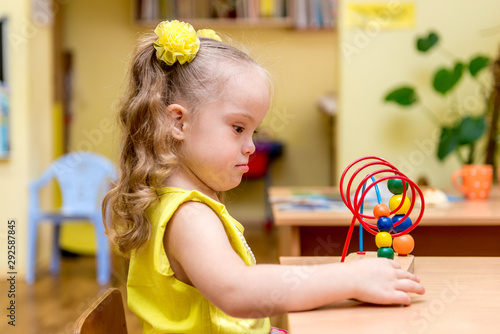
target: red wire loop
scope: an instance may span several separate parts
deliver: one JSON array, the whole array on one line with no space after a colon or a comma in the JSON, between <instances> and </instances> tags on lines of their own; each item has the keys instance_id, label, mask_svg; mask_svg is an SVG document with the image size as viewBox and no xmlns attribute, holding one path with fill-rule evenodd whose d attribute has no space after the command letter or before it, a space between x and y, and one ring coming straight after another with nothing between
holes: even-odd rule
<instances>
[{"instance_id":1,"label":"red wire loop","mask_svg":"<svg viewBox=\"0 0 500 334\"><path fill-rule=\"evenodd\" d=\"M363 219L375 219L375 217L370 215L362 214L360 212L361 207L367 194L376 184L391 179L399 179L403 181L403 196L399 206L390 212L391 215L398 211L404 203L407 194L407 184L411 191L411 203L408 211L395 227L405 221L410 215L415 205L416 193L418 193L421 203L419 215L410 227L402 231L390 235L394 238L412 231L422 219L425 208L425 201L421 190L416 183L411 180L386 160L375 156L368 156L357 160L350 164L344 171L340 180L340 194L343 201L353 214L353 218L350 225L344 246L342 254L341 262L344 262L351 239L353 230L356 220L370 233L374 235L378 233L377 225L369 223ZM368 174L363 178L356 188L354 195L354 203L352 203L350 197L352 185L357 175L367 168L379 165L385 167ZM376 160L367 163L358 168L350 177L344 193L344 181L348 172L352 167L365 160ZM362 187L368 180L377 175L384 173L390 173L394 175L381 177L368 185L363 192Z\"/></svg>"}]
</instances>

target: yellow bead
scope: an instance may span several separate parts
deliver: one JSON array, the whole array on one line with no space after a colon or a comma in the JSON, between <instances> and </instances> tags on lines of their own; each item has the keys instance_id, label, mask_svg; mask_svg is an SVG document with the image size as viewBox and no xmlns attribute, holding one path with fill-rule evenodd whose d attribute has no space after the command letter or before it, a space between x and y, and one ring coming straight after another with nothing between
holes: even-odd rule
<instances>
[{"instance_id":1,"label":"yellow bead","mask_svg":"<svg viewBox=\"0 0 500 334\"><path fill-rule=\"evenodd\" d=\"M376 234L375 239L376 246L380 248L385 247L391 247L392 243L392 237L390 233L386 232L380 232Z\"/></svg>"},{"instance_id":2,"label":"yellow bead","mask_svg":"<svg viewBox=\"0 0 500 334\"><path fill-rule=\"evenodd\" d=\"M397 208L400 204L403 197L403 196L404 195L400 194L399 195L395 195L390 198L389 203L389 207L391 211L391 212ZM406 196L403 204L401 207L395 214L401 214L403 215L407 213L409 209L411 204L410 199Z\"/></svg>"}]
</instances>

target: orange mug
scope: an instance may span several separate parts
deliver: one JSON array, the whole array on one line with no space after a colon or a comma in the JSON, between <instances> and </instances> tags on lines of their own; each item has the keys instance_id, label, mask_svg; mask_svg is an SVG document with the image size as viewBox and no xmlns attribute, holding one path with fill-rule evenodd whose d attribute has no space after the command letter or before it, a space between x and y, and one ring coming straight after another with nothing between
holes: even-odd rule
<instances>
[{"instance_id":1,"label":"orange mug","mask_svg":"<svg viewBox=\"0 0 500 334\"><path fill-rule=\"evenodd\" d=\"M466 199L484 199L488 198L492 183L493 175L493 168L491 165L481 164L472 164L470 165L465 165L459 170L452 173L451 179L455 188L465 195ZM462 180L461 185L458 181L459 177Z\"/></svg>"}]
</instances>

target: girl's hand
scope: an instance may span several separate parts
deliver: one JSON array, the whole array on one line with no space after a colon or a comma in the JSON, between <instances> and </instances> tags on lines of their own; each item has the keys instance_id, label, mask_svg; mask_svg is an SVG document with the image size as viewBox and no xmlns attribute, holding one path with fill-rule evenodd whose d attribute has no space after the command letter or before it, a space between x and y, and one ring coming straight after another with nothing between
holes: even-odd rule
<instances>
[{"instance_id":1,"label":"girl's hand","mask_svg":"<svg viewBox=\"0 0 500 334\"><path fill-rule=\"evenodd\" d=\"M353 277L353 284L354 298L366 302L380 304L399 304L408 305L412 302L409 293L425 294L425 289L420 283L420 277L401 269L400 265L395 261L383 258L376 258L350 262L346 264L351 266Z\"/></svg>"}]
</instances>

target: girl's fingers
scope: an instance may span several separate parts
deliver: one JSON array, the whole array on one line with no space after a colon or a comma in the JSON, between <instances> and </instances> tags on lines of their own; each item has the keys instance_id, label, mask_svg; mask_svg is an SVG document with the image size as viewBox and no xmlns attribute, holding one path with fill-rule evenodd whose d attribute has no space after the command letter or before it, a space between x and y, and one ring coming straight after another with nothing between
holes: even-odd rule
<instances>
[{"instance_id":1,"label":"girl's fingers","mask_svg":"<svg viewBox=\"0 0 500 334\"><path fill-rule=\"evenodd\" d=\"M397 261L393 260L389 260L389 263L396 269L400 269L401 267L401 266Z\"/></svg>"},{"instance_id":2,"label":"girl's fingers","mask_svg":"<svg viewBox=\"0 0 500 334\"><path fill-rule=\"evenodd\" d=\"M409 293L423 294L425 293L425 289L422 285L415 281L410 279L401 279L396 282L396 287L395 285L396 290L398 290L402 292Z\"/></svg>"},{"instance_id":3,"label":"girl's fingers","mask_svg":"<svg viewBox=\"0 0 500 334\"><path fill-rule=\"evenodd\" d=\"M401 291L395 291L394 295L393 296L392 304L396 304L409 305L411 304L411 299L409 295L405 292Z\"/></svg>"},{"instance_id":4,"label":"girl's fingers","mask_svg":"<svg viewBox=\"0 0 500 334\"><path fill-rule=\"evenodd\" d=\"M397 270L396 275L398 279L408 279L412 280L416 282L420 282L420 277L412 273L408 272L404 270Z\"/></svg>"}]
</instances>

